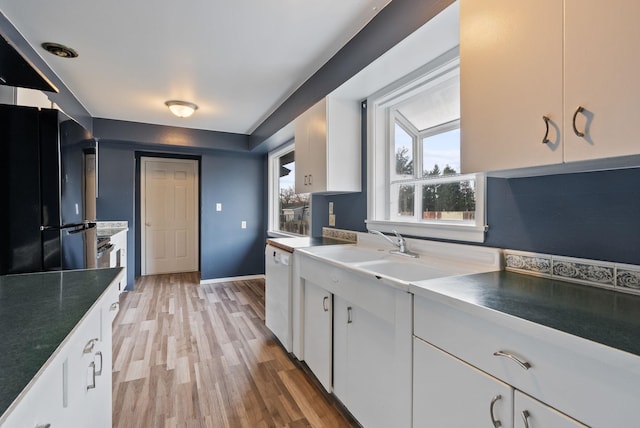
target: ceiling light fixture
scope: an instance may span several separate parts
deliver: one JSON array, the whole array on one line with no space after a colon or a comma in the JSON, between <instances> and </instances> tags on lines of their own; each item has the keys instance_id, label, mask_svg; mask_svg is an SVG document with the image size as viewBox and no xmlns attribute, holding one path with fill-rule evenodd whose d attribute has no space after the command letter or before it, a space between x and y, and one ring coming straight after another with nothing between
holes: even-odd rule
<instances>
[{"instance_id":1,"label":"ceiling light fixture","mask_svg":"<svg viewBox=\"0 0 640 428\"><path fill-rule=\"evenodd\" d=\"M175 100L170 100L165 102L165 104L174 115L181 118L185 118L191 116L199 107L195 104L190 102Z\"/></svg>"},{"instance_id":2,"label":"ceiling light fixture","mask_svg":"<svg viewBox=\"0 0 640 428\"><path fill-rule=\"evenodd\" d=\"M41 46L47 51L52 54L62 58L74 58L78 57L78 53L73 49L68 47L61 44L49 42L44 42Z\"/></svg>"}]
</instances>

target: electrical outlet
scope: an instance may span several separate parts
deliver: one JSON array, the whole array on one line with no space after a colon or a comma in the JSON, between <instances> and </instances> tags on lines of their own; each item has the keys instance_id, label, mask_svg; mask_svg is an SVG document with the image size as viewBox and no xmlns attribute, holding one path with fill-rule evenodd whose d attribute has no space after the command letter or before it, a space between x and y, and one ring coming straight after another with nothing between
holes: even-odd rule
<instances>
[{"instance_id":1,"label":"electrical outlet","mask_svg":"<svg viewBox=\"0 0 640 428\"><path fill-rule=\"evenodd\" d=\"M335 228L336 220L336 216L334 214L330 214L329 217L329 226L334 226Z\"/></svg>"},{"instance_id":2,"label":"electrical outlet","mask_svg":"<svg viewBox=\"0 0 640 428\"><path fill-rule=\"evenodd\" d=\"M216 203L216 211L222 211L222 204L220 203Z\"/></svg>"},{"instance_id":3,"label":"electrical outlet","mask_svg":"<svg viewBox=\"0 0 640 428\"><path fill-rule=\"evenodd\" d=\"M329 202L329 215L334 214L334 204L333 202Z\"/></svg>"},{"instance_id":4,"label":"electrical outlet","mask_svg":"<svg viewBox=\"0 0 640 428\"><path fill-rule=\"evenodd\" d=\"M242 221L241 223L241 227L242 229L246 229L247 227L247 223L246 221Z\"/></svg>"}]
</instances>

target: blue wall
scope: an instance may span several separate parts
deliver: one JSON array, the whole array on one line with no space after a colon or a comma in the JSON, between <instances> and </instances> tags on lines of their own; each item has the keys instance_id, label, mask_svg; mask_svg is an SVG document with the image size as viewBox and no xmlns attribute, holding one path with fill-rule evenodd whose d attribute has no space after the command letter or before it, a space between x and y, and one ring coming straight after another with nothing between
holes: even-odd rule
<instances>
[{"instance_id":1,"label":"blue wall","mask_svg":"<svg viewBox=\"0 0 640 428\"><path fill-rule=\"evenodd\" d=\"M640 265L640 168L513 179L488 179L487 210L489 229L485 245L531 251Z\"/></svg>"},{"instance_id":2,"label":"blue wall","mask_svg":"<svg viewBox=\"0 0 640 428\"><path fill-rule=\"evenodd\" d=\"M199 157L201 162L200 193L201 215L200 258L202 279L259 274L264 273L265 214L266 210L263 192L266 160L264 156L220 151L157 146L155 151L159 154L191 155ZM135 275L140 274L138 235L136 224L136 152L150 153L152 146L101 140L99 150L99 194L97 206L98 220L125 220L129 221L128 244L128 286L133 287ZM222 202L223 210L216 213L214 205ZM241 220L247 221L247 229L240 229Z\"/></svg>"}]
</instances>

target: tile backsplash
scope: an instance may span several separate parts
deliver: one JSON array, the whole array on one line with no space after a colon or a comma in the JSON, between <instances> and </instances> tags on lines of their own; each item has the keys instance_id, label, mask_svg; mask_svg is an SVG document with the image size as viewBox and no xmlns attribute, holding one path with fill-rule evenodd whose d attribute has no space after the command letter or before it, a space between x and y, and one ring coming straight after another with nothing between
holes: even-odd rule
<instances>
[{"instance_id":1,"label":"tile backsplash","mask_svg":"<svg viewBox=\"0 0 640 428\"><path fill-rule=\"evenodd\" d=\"M592 260L574 258L536 253L532 253L512 250L505 250L505 269L511 271L532 275L547 277L553 279L567 281L612 289L618 291L640 294L640 266L621 264Z\"/></svg>"},{"instance_id":2,"label":"tile backsplash","mask_svg":"<svg viewBox=\"0 0 640 428\"><path fill-rule=\"evenodd\" d=\"M338 229L334 228L324 227L322 229L322 235L323 237L336 239L351 242L357 242L357 232L349 230Z\"/></svg>"}]
</instances>

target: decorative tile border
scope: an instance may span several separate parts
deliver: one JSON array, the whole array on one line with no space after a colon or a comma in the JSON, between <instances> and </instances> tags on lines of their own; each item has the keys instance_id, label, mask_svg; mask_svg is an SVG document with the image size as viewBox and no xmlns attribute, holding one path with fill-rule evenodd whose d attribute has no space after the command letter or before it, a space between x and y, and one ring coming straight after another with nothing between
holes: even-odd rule
<instances>
[{"instance_id":1,"label":"decorative tile border","mask_svg":"<svg viewBox=\"0 0 640 428\"><path fill-rule=\"evenodd\" d=\"M510 250L504 250L505 270L531 275L548 277L554 279L613 289L617 291L640 294L640 266L620 264L608 262L526 252Z\"/></svg>"},{"instance_id":2,"label":"decorative tile border","mask_svg":"<svg viewBox=\"0 0 640 428\"><path fill-rule=\"evenodd\" d=\"M323 237L336 239L355 243L357 240L357 232L346 230L324 227L323 226L322 235Z\"/></svg>"},{"instance_id":3,"label":"decorative tile border","mask_svg":"<svg viewBox=\"0 0 640 428\"><path fill-rule=\"evenodd\" d=\"M506 269L522 273L533 275L550 277L552 273L552 261L551 256L542 254L530 253L511 251L505 251L505 263Z\"/></svg>"}]
</instances>

